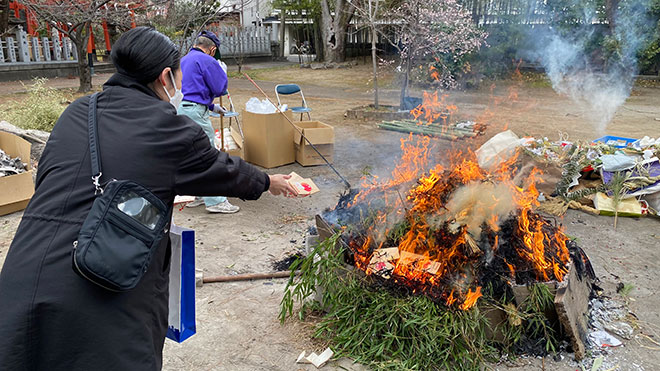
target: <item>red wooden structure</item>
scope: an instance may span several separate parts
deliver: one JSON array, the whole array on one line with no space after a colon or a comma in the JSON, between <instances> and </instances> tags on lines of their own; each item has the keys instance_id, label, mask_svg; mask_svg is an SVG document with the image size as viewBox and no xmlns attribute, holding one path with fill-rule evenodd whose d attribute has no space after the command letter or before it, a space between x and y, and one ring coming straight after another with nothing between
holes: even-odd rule
<instances>
[{"instance_id":1,"label":"red wooden structure","mask_svg":"<svg viewBox=\"0 0 660 371\"><path fill-rule=\"evenodd\" d=\"M41 23L38 18L37 15L24 5L18 2L12 0L10 3L10 10L13 10L15 19L25 19L26 27L26 32L30 35L34 37L38 36L38 31ZM141 7L140 2L127 3L109 3L105 5L106 9L113 7L126 7L129 11L131 23L131 28L136 28L135 14L135 10ZM103 38L105 42L106 49L109 53L111 49L111 44L107 21L103 20L101 24L103 31ZM92 53L92 50L95 49L95 36L92 28L90 26L90 35L87 47L88 53ZM51 26L47 21L44 25L50 34ZM67 30L68 26L65 24L58 25L63 29ZM63 37L60 33L60 39Z\"/></svg>"}]
</instances>

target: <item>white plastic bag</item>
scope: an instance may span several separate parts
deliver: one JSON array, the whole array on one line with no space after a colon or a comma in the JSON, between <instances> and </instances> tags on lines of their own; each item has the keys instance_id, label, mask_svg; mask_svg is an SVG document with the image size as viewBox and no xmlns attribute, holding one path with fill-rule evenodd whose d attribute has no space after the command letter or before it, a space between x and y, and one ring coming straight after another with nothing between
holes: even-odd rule
<instances>
[{"instance_id":1,"label":"white plastic bag","mask_svg":"<svg viewBox=\"0 0 660 371\"><path fill-rule=\"evenodd\" d=\"M269 114L277 112L277 108L271 103L267 99L261 100L255 97L251 97L246 104L246 111L253 113L262 114Z\"/></svg>"},{"instance_id":2,"label":"white plastic bag","mask_svg":"<svg viewBox=\"0 0 660 371\"><path fill-rule=\"evenodd\" d=\"M637 160L636 156L629 156L622 154L616 154L612 155L604 155L599 158L602 162L602 170L610 172L615 172L629 169L635 166Z\"/></svg>"},{"instance_id":3,"label":"white plastic bag","mask_svg":"<svg viewBox=\"0 0 660 371\"><path fill-rule=\"evenodd\" d=\"M516 149L521 143L521 139L509 129L494 136L481 146L476 152L478 162L480 167L487 170L510 158L514 154Z\"/></svg>"},{"instance_id":4,"label":"white plastic bag","mask_svg":"<svg viewBox=\"0 0 660 371\"><path fill-rule=\"evenodd\" d=\"M224 149L228 151L238 149L238 146L231 134L231 130L228 128L224 128L222 137L219 131L216 131L216 138L215 143L216 149L220 150L222 148L221 143L222 145L222 139L224 139Z\"/></svg>"}]
</instances>

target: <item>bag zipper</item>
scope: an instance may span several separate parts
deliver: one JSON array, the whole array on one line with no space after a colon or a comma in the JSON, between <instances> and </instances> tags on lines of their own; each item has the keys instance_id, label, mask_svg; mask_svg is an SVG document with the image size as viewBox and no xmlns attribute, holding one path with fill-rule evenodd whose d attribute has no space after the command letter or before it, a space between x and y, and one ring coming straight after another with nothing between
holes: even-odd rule
<instances>
[{"instance_id":1,"label":"bag zipper","mask_svg":"<svg viewBox=\"0 0 660 371\"><path fill-rule=\"evenodd\" d=\"M75 251L76 250L78 245L78 241L77 240L73 242L73 247L74 251L73 256L73 260L74 266L78 272L80 274L88 281L107 290L115 292L120 292L120 290L113 289L99 283L89 278L80 268L77 261Z\"/></svg>"}]
</instances>

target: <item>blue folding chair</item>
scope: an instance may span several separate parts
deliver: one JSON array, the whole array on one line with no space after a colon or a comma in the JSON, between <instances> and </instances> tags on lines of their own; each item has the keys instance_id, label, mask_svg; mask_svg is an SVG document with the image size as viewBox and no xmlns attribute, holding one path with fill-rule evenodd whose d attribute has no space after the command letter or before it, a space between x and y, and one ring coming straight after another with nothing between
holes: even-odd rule
<instances>
[{"instance_id":1,"label":"blue folding chair","mask_svg":"<svg viewBox=\"0 0 660 371\"><path fill-rule=\"evenodd\" d=\"M302 100L302 106L292 107L288 108L294 113L300 113L300 120L302 121L304 112L308 115L308 120L312 120L310 115L311 109L307 105L304 95L300 87L296 84L280 84L275 87L278 105L281 105L280 99L279 95L289 95L294 94L299 92L301 96Z\"/></svg>"},{"instance_id":2,"label":"blue folding chair","mask_svg":"<svg viewBox=\"0 0 660 371\"><path fill-rule=\"evenodd\" d=\"M219 114L212 112L209 114L214 117L221 117L228 118L229 127L231 128L232 124L232 119L234 119L236 123L236 127L238 128L241 138L245 139L244 138L243 130L238 119L239 113L235 111L234 105L230 95L228 91L226 93L229 103L229 110L223 114ZM221 128L221 136L224 137L224 122ZM224 147L224 142L223 145Z\"/></svg>"},{"instance_id":3,"label":"blue folding chair","mask_svg":"<svg viewBox=\"0 0 660 371\"><path fill-rule=\"evenodd\" d=\"M231 128L232 120L233 119L234 119L241 135L242 138L243 136L243 131L238 119L239 113L235 111L234 105L230 95L228 90L226 93L229 103L229 110L223 114L224 117L229 119L229 125Z\"/></svg>"}]
</instances>

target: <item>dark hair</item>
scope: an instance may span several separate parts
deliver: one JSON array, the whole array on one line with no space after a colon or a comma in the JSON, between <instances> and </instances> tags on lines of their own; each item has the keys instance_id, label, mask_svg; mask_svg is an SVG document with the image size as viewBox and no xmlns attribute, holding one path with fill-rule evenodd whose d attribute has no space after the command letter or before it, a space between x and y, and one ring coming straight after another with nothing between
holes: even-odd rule
<instances>
[{"instance_id":1,"label":"dark hair","mask_svg":"<svg viewBox=\"0 0 660 371\"><path fill-rule=\"evenodd\" d=\"M179 69L180 61L180 54L177 47L170 39L153 28L149 27L137 27L122 34L118 40L113 46L111 57L113 63L119 73L130 77L141 83L147 83L155 81L164 68L169 67L173 70Z\"/></svg>"}]
</instances>

